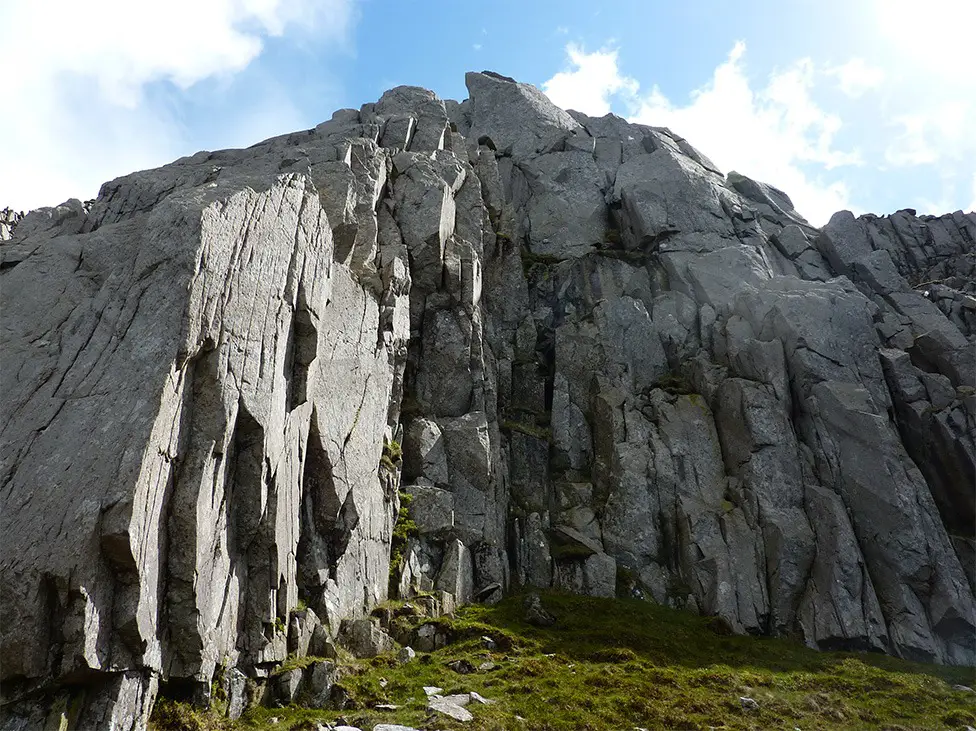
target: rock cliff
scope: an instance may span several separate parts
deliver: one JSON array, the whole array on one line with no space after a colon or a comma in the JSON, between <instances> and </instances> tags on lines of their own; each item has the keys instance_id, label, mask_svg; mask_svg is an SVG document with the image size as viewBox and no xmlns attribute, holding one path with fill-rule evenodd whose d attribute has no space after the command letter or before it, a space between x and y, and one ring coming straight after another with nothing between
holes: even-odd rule
<instances>
[{"instance_id":1,"label":"rock cliff","mask_svg":"<svg viewBox=\"0 0 976 731\"><path fill-rule=\"evenodd\" d=\"M359 110L340 110L329 122L244 149L202 153L106 183L90 205L74 201L9 220L0 251L3 404L0 416L0 576L2 729L40 728L54 716L77 728L142 729L157 692L206 701L214 677L242 673L258 685L286 656L296 608L311 607L331 634L393 592L442 591L463 602L496 600L513 585L548 586L597 595L629 594L725 618L736 632L794 635L813 647L874 650L940 663L974 663L976 423L976 215L856 217L841 211L819 230L798 215L786 193L733 172L726 175L673 131L558 110L536 88L487 72L467 74L469 99L457 104L415 87L397 87ZM391 560L391 540L403 492L418 530Z\"/></svg>"}]
</instances>

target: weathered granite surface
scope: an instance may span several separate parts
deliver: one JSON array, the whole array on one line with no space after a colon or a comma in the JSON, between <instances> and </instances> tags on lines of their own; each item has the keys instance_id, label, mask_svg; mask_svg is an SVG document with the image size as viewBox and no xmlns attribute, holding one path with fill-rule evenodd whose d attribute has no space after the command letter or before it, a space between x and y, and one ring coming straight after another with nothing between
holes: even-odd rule
<instances>
[{"instance_id":1,"label":"weathered granite surface","mask_svg":"<svg viewBox=\"0 0 976 731\"><path fill-rule=\"evenodd\" d=\"M73 201L5 221L0 256L2 410L0 414L0 729L32 729L63 720L78 728L142 729L158 691L206 703L214 677L222 677L239 714L248 684L268 695L332 687L298 676L284 689L264 681L288 652L331 647L343 620L362 617L394 587L403 595L437 589L447 601L494 601L513 585L551 586L598 595L628 594L724 617L737 632L795 635L813 647L871 649L938 663L974 663L976 528L976 214L854 216L842 211L820 230L807 224L784 193L733 172L726 175L672 131L559 110L534 88L487 72L466 76L470 98L459 104L414 87L397 87L359 110L340 110L325 124L239 150L205 152L109 182L91 205ZM402 480L420 529L391 578L390 547Z\"/></svg>"}]
</instances>

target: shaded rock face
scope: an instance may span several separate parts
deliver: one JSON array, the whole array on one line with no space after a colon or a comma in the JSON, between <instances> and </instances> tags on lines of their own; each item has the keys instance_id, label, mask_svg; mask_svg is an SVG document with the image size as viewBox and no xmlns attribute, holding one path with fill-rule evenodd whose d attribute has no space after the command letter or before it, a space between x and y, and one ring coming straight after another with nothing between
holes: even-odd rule
<instances>
[{"instance_id":1,"label":"shaded rock face","mask_svg":"<svg viewBox=\"0 0 976 731\"><path fill-rule=\"evenodd\" d=\"M470 100L445 103L426 90L399 86L360 110L340 110L324 125L243 149L200 154L107 183L91 206L73 201L20 218L0 249L3 341L0 498L0 655L6 728L28 728L62 717L83 728L142 729L160 685L204 696L219 668L233 667L258 681L287 656L289 620L301 601L335 636L342 620L362 616L395 585L403 596L437 587L463 601L495 599L513 585L551 586L600 595L624 593L723 617L736 632L791 634L816 647L872 649L935 662L974 663L974 560L976 215L861 217L839 212L821 231L808 225L783 192L716 167L670 130L560 111L534 88L488 73L467 75ZM389 577L390 543L401 483L417 502L420 534L406 545L401 574ZM383 449L402 441L402 462Z\"/></svg>"}]
</instances>

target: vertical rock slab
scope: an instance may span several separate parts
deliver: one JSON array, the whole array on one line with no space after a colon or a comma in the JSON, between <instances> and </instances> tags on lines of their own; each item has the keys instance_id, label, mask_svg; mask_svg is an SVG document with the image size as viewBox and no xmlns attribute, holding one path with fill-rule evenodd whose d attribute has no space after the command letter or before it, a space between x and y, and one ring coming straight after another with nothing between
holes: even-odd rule
<instances>
[{"instance_id":1,"label":"vertical rock slab","mask_svg":"<svg viewBox=\"0 0 976 731\"><path fill-rule=\"evenodd\" d=\"M2 590L4 681L22 692L59 678L83 678L91 708L116 708L117 728L143 728L160 676L208 687L217 666L227 661L249 667L284 659L283 626L302 589L295 558L302 533L303 484L330 480L340 505L329 531L332 561L344 588L329 597L333 613L354 614L385 597L393 504L376 477L392 384L391 361L378 337L379 315L376 293L362 289L343 266L333 264L332 234L316 190L303 175L268 176L263 190L248 188L244 175L236 184L177 189L143 214L103 211L90 233L55 236L4 276L4 350L30 366L3 370L8 395L2 420L4 483ZM63 289L38 285L53 269L62 271ZM141 181L138 176L117 188L138 200ZM124 671L122 684L102 679Z\"/></svg>"}]
</instances>

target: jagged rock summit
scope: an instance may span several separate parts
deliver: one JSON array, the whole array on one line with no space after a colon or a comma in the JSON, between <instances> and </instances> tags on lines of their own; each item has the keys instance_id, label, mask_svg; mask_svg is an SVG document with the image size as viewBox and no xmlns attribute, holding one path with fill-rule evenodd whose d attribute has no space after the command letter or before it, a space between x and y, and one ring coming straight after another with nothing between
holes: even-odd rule
<instances>
[{"instance_id":1,"label":"jagged rock summit","mask_svg":"<svg viewBox=\"0 0 976 731\"><path fill-rule=\"evenodd\" d=\"M941 663L974 663L974 568L976 214L861 216L838 212L822 230L808 225L783 192L717 167L672 131L560 110L532 87L487 72L467 74L468 101L443 101L427 90L399 86L358 110L339 110L327 123L241 150L206 152L108 182L90 206L77 201L5 219L0 264L3 402L0 417L1 729L55 727L143 729L157 693L206 701L214 679L225 683L234 708L271 691L268 676L288 655L335 639L344 620L360 617L389 595L439 590L444 601L492 601L516 586L555 587L598 595L626 594L720 616L737 632L786 634L815 647L875 650ZM390 552L402 492L419 533Z\"/></svg>"}]
</instances>

